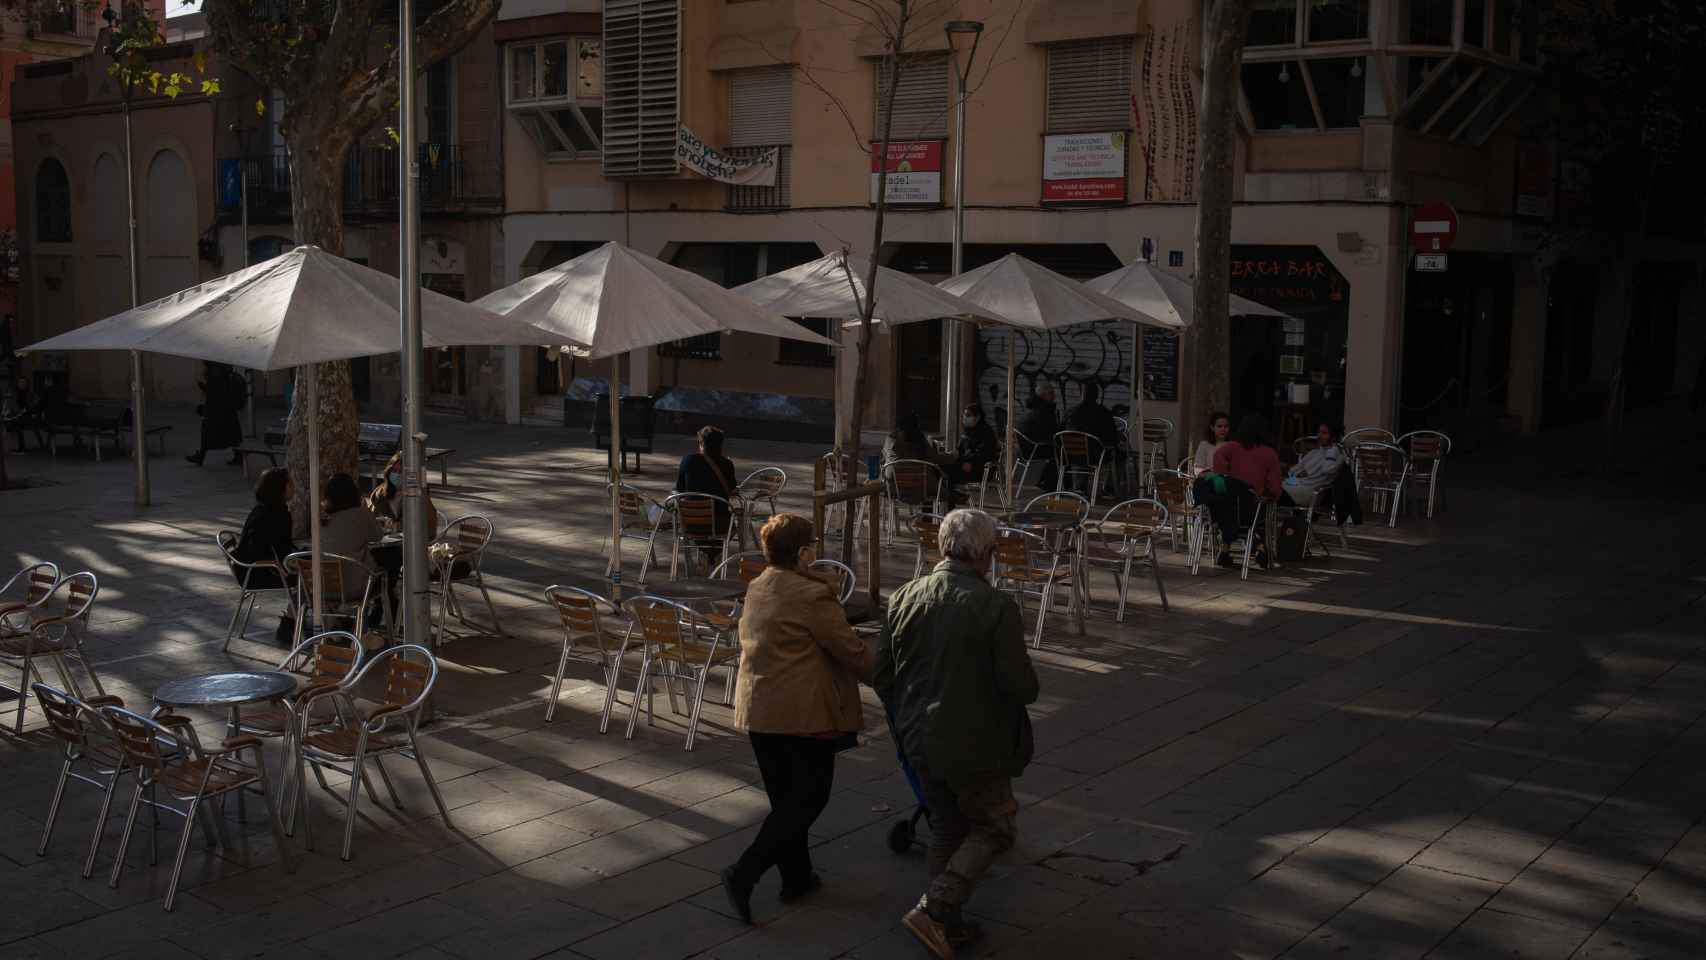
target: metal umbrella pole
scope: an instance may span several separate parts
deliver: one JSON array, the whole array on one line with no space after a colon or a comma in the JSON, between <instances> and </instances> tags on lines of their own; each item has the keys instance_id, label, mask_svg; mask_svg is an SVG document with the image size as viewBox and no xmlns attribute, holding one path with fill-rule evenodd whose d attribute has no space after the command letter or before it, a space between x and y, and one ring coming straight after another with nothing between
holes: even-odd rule
<instances>
[{"instance_id":1,"label":"metal umbrella pole","mask_svg":"<svg viewBox=\"0 0 1706 960\"><path fill-rule=\"evenodd\" d=\"M132 439L135 468L135 502L138 507L147 507L151 501L151 490L144 430L145 404L142 355L140 351L132 350L130 354ZM134 160L131 106L131 84L125 83L122 105L125 144L130 296L132 309L139 305L138 228L134 190Z\"/></svg>"},{"instance_id":2,"label":"metal umbrella pole","mask_svg":"<svg viewBox=\"0 0 1706 960\"><path fill-rule=\"evenodd\" d=\"M414 79L415 75L414 0L399 0L399 109L398 132L402 188L399 202L401 363L404 387L402 451L404 548L404 617L406 641L436 649L430 632L427 510L423 483L424 435L421 416L424 381L422 368L423 340L420 311L419 260L419 166L416 144Z\"/></svg>"},{"instance_id":3,"label":"metal umbrella pole","mask_svg":"<svg viewBox=\"0 0 1706 960\"><path fill-rule=\"evenodd\" d=\"M622 462L619 387L621 379L621 354L613 354L610 358L611 369L610 373L609 408L611 424L610 448L611 460L611 561L612 599L616 604L621 604L622 570L620 495Z\"/></svg>"},{"instance_id":4,"label":"metal umbrella pole","mask_svg":"<svg viewBox=\"0 0 1706 960\"><path fill-rule=\"evenodd\" d=\"M319 416L317 364L310 364L303 368L306 372L307 431L309 492L311 572L316 632L324 627L324 603L321 570L322 545L320 481Z\"/></svg>"},{"instance_id":5,"label":"metal umbrella pole","mask_svg":"<svg viewBox=\"0 0 1706 960\"><path fill-rule=\"evenodd\" d=\"M1015 491L1013 484L1015 471L1016 411L1016 347L1019 332L1017 328L1008 328L1008 353L1006 373L1006 433L1004 447L1005 481L1002 493L1002 503L1010 509L1016 506L1012 501Z\"/></svg>"},{"instance_id":6,"label":"metal umbrella pole","mask_svg":"<svg viewBox=\"0 0 1706 960\"><path fill-rule=\"evenodd\" d=\"M957 87L955 132L954 139L954 209L952 221L951 276L959 276L963 271L964 224L964 160L965 156L967 84L983 26L981 21L957 20L947 22L944 26L950 52L954 51L955 35L970 35L973 41L962 71L957 62L953 66ZM945 319L944 324L943 348L945 365L942 434L950 451L955 448L959 433L959 423L961 322L955 319Z\"/></svg>"}]
</instances>

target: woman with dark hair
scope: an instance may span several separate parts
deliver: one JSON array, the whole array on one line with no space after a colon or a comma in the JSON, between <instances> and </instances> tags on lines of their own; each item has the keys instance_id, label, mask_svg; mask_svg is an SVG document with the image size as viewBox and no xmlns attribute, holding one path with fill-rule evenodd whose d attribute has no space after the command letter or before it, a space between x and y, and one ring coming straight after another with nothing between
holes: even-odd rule
<instances>
[{"instance_id":1,"label":"woman with dark hair","mask_svg":"<svg viewBox=\"0 0 1706 960\"><path fill-rule=\"evenodd\" d=\"M698 451L684 457L679 464L675 492L711 495L732 503L738 483L733 462L724 455L724 433L717 427L708 425L698 431ZM719 533L725 529L729 521L729 510L722 502L715 505Z\"/></svg>"},{"instance_id":2,"label":"woman with dark hair","mask_svg":"<svg viewBox=\"0 0 1706 960\"><path fill-rule=\"evenodd\" d=\"M369 574L367 566L369 545L379 538L379 530L373 514L364 508L357 483L348 473L338 473L327 480L323 501L321 541L323 553L340 555L358 563L344 563L343 575L346 590L358 590Z\"/></svg>"},{"instance_id":3,"label":"woman with dark hair","mask_svg":"<svg viewBox=\"0 0 1706 960\"><path fill-rule=\"evenodd\" d=\"M199 447L194 453L186 456L188 462L200 466L209 450L232 448L232 453L227 465L241 464L241 455L234 449L241 445L243 436L239 413L246 399L247 385L238 374L227 365L209 361L204 364L204 376L197 384L204 395L204 402L197 409L202 418Z\"/></svg>"},{"instance_id":4,"label":"woman with dark hair","mask_svg":"<svg viewBox=\"0 0 1706 960\"><path fill-rule=\"evenodd\" d=\"M255 488L255 504L245 521L233 554L237 560L246 563L279 563L299 549L292 537L292 521L289 503L293 490L287 468L269 468L261 473ZM244 569L233 567L232 571L238 582L250 589L276 589L287 585L274 570L266 568ZM282 617L275 633L275 641L287 646L294 637L294 619L287 613Z\"/></svg>"},{"instance_id":5,"label":"woman with dark hair","mask_svg":"<svg viewBox=\"0 0 1706 960\"><path fill-rule=\"evenodd\" d=\"M1276 451L1267 442L1267 422L1258 415L1247 415L1239 424L1233 441L1221 445L1215 452L1213 476L1224 478L1225 494L1206 501L1219 526L1225 543L1230 544L1243 535L1245 527L1254 516L1256 498L1290 506L1291 501L1284 491L1281 465ZM1260 544L1261 533L1256 531L1255 560L1265 570L1269 559ZM1222 566L1232 566L1230 553L1222 553L1216 560Z\"/></svg>"},{"instance_id":6,"label":"woman with dark hair","mask_svg":"<svg viewBox=\"0 0 1706 960\"><path fill-rule=\"evenodd\" d=\"M994 461L997 455L999 442L993 430L984 417L981 407L977 402L965 405L962 415L962 430L958 443L958 453L952 468L948 471L950 483L956 486L981 483L985 467Z\"/></svg>"},{"instance_id":7,"label":"woman with dark hair","mask_svg":"<svg viewBox=\"0 0 1706 960\"><path fill-rule=\"evenodd\" d=\"M858 680L869 673L874 657L872 649L851 629L833 588L812 574L814 528L807 518L783 512L768 520L759 533L768 566L748 587L739 624L741 652L735 690L735 726L747 730L771 809L754 839L734 864L721 871L722 886L732 908L743 921L752 923L750 900L758 880L774 865L781 874L781 899L786 903L807 895L822 885L809 855L809 830L828 803L832 787L836 752L854 746L863 720Z\"/></svg>"},{"instance_id":8,"label":"woman with dark hair","mask_svg":"<svg viewBox=\"0 0 1706 960\"><path fill-rule=\"evenodd\" d=\"M939 456L932 447L922 427L919 415L910 412L901 416L894 429L885 440L883 451L883 461L910 459L938 462Z\"/></svg>"},{"instance_id":9,"label":"woman with dark hair","mask_svg":"<svg viewBox=\"0 0 1706 960\"><path fill-rule=\"evenodd\" d=\"M1229 415L1223 412L1217 411L1212 413L1205 427L1204 436L1196 448L1191 466L1191 472L1194 476L1213 471L1214 455L1219 447L1228 441L1231 430L1231 423Z\"/></svg>"}]
</instances>

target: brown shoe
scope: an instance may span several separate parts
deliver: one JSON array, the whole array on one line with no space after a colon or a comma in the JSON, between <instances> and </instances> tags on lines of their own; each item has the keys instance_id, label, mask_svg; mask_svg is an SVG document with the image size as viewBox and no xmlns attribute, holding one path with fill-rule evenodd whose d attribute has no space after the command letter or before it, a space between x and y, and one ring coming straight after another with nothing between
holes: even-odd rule
<instances>
[{"instance_id":1,"label":"brown shoe","mask_svg":"<svg viewBox=\"0 0 1706 960\"><path fill-rule=\"evenodd\" d=\"M903 923L931 953L942 960L952 960L955 954L954 946L950 943L945 925L931 917L923 906L916 906L903 917Z\"/></svg>"}]
</instances>

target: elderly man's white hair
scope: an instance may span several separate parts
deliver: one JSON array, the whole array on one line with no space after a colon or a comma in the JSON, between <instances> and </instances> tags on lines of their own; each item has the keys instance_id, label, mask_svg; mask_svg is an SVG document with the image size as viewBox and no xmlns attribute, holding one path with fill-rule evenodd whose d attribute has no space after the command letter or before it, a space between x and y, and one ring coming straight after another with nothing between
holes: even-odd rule
<instances>
[{"instance_id":1,"label":"elderly man's white hair","mask_svg":"<svg viewBox=\"0 0 1706 960\"><path fill-rule=\"evenodd\" d=\"M963 508L953 510L943 519L939 532L939 541L944 556L966 563L975 564L981 561L994 549L998 529L992 516L982 510Z\"/></svg>"}]
</instances>

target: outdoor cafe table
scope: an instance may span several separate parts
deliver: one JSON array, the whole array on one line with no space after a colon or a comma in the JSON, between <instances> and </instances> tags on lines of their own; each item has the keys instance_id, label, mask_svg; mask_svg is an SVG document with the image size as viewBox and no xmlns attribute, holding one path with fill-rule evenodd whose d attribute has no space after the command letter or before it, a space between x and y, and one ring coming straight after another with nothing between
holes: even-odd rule
<instances>
[{"instance_id":1,"label":"outdoor cafe table","mask_svg":"<svg viewBox=\"0 0 1706 960\"><path fill-rule=\"evenodd\" d=\"M1013 511L997 515L1005 526L1037 534L1052 553L1059 557L1065 557L1070 565L1070 581L1074 596L1075 624L1080 634L1084 629L1084 614L1089 600L1084 568L1080 562L1078 536L1085 523L1076 512L1038 510Z\"/></svg>"},{"instance_id":2,"label":"outdoor cafe table","mask_svg":"<svg viewBox=\"0 0 1706 960\"><path fill-rule=\"evenodd\" d=\"M650 595L688 605L711 602L735 600L745 595L748 586L747 582L738 578L723 579L703 578L680 578L660 583L646 591Z\"/></svg>"},{"instance_id":3,"label":"outdoor cafe table","mask_svg":"<svg viewBox=\"0 0 1706 960\"><path fill-rule=\"evenodd\" d=\"M152 697L161 707L228 707L231 728L234 733L240 719L240 706L247 704L277 700L297 689L297 678L288 672L270 671L243 671L203 674L169 681L156 688Z\"/></svg>"}]
</instances>

